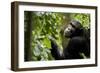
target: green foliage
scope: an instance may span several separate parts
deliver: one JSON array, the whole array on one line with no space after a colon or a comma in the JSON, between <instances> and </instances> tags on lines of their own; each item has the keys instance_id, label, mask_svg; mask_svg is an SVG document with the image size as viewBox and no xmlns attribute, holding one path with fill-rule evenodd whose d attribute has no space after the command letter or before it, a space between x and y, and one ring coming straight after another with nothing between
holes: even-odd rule
<instances>
[{"instance_id":1,"label":"green foliage","mask_svg":"<svg viewBox=\"0 0 100 73\"><path fill-rule=\"evenodd\" d=\"M48 38L49 36L53 36L56 40L59 40L59 36L60 26L62 24L61 21L62 23L62 18L61 14L57 13L47 12L34 12L33 15L34 16L33 20L35 20L33 24L32 37L32 43L33 57L32 55L33 60L37 60L35 61L42 60L52 60L53 58L51 54L50 48L51 50L51 44L49 39ZM62 41L60 39L60 41L58 43Z\"/></svg>"},{"instance_id":2,"label":"green foliage","mask_svg":"<svg viewBox=\"0 0 100 73\"><path fill-rule=\"evenodd\" d=\"M90 22L90 14L88 14L76 13L77 14L72 14L72 19L74 19L80 21L80 23L84 26L82 27L89 28Z\"/></svg>"}]
</instances>

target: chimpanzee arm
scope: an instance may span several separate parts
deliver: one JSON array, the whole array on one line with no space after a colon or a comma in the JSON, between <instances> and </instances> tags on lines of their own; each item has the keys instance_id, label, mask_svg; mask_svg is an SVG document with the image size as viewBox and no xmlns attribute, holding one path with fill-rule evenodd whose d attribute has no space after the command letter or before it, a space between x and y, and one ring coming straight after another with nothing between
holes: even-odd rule
<instances>
[{"instance_id":1,"label":"chimpanzee arm","mask_svg":"<svg viewBox=\"0 0 100 73\"><path fill-rule=\"evenodd\" d=\"M52 56L57 60L59 60L63 59L63 53L59 47L58 46L54 38L51 37L49 38L51 42L51 49L52 47L51 52Z\"/></svg>"}]
</instances>

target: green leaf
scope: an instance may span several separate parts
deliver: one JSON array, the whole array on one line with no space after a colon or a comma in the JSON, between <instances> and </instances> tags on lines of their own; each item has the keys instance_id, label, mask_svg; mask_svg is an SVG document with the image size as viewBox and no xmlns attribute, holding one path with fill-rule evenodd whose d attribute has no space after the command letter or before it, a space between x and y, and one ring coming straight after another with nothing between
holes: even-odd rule
<instances>
[{"instance_id":1,"label":"green leaf","mask_svg":"<svg viewBox=\"0 0 100 73\"><path fill-rule=\"evenodd\" d=\"M35 49L34 47L33 52L35 56L39 56L40 55L40 51L39 47L35 46Z\"/></svg>"},{"instance_id":2,"label":"green leaf","mask_svg":"<svg viewBox=\"0 0 100 73\"><path fill-rule=\"evenodd\" d=\"M43 43L47 48L51 48L51 44L49 39L46 37L43 39Z\"/></svg>"}]
</instances>

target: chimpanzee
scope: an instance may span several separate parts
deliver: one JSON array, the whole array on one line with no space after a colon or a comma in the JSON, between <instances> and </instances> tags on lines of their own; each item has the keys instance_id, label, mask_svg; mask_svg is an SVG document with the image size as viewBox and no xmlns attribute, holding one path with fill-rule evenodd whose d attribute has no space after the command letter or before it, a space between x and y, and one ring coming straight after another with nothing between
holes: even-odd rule
<instances>
[{"instance_id":1,"label":"chimpanzee","mask_svg":"<svg viewBox=\"0 0 100 73\"><path fill-rule=\"evenodd\" d=\"M52 56L57 60L70 59L78 59L89 58L90 56L90 37L89 33L90 35L90 30L89 29L87 30L83 27L79 21L73 20L67 25L67 26L65 30L64 31L64 37L68 38L69 39L70 39L66 48L65 49L64 47L62 52L61 50L58 46L54 38L53 37L49 38L51 42L51 49L52 47L51 52Z\"/></svg>"}]
</instances>

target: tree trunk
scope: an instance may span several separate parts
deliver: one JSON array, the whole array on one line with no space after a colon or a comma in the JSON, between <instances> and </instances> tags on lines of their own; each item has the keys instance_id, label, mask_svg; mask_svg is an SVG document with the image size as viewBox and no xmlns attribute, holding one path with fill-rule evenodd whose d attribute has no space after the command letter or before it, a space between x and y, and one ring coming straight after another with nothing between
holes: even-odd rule
<instances>
[{"instance_id":1,"label":"tree trunk","mask_svg":"<svg viewBox=\"0 0 100 73\"><path fill-rule=\"evenodd\" d=\"M24 51L25 55L24 53L25 58L24 56L26 62L27 61L31 61L32 59L32 54L31 45L32 39L31 41L32 37L32 12L28 12L30 11L27 12L23 15L25 15L24 19L25 17L24 24L24 33L25 31L24 36L24 40L25 40L24 45L24 49L25 49Z\"/></svg>"}]
</instances>

